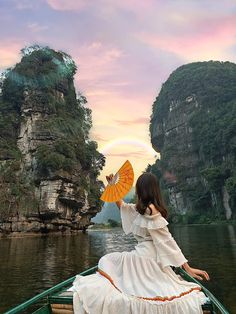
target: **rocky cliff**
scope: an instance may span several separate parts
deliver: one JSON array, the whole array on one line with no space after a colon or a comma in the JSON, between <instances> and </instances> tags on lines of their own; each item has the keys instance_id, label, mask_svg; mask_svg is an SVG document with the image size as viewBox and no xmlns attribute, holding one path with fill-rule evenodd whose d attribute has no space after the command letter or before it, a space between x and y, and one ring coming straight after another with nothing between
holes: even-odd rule
<instances>
[{"instance_id":1,"label":"rocky cliff","mask_svg":"<svg viewBox=\"0 0 236 314\"><path fill-rule=\"evenodd\" d=\"M101 206L99 199L102 182L98 181L97 177L105 162L104 156L97 151L97 143L89 139L89 131L92 125L91 110L86 107L86 99L80 94L76 96L73 77L77 69L71 57L61 51L57 52L47 47L32 46L22 50L22 59L15 67L5 72L1 83L0 114L0 233L37 232L46 233L56 231L68 232L86 228L90 223L90 219L100 210Z\"/></svg>"},{"instance_id":2,"label":"rocky cliff","mask_svg":"<svg viewBox=\"0 0 236 314\"><path fill-rule=\"evenodd\" d=\"M149 165L147 170L153 172L160 178L166 199L172 211L173 220L179 220L181 216L188 222L203 222L218 219L230 219L235 217L236 211L236 109L236 64L228 62L215 62L211 61L193 63L182 66L173 72L163 85L160 92L153 105L150 127L151 141L154 148L161 156L153 166Z\"/></svg>"}]
</instances>

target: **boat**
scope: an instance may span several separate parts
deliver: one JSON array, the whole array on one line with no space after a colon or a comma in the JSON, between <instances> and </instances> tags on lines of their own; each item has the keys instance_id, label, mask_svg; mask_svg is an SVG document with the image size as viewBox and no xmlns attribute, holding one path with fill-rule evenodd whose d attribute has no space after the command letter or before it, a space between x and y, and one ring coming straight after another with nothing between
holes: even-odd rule
<instances>
[{"instance_id":1,"label":"boat","mask_svg":"<svg viewBox=\"0 0 236 314\"><path fill-rule=\"evenodd\" d=\"M31 313L34 314L73 314L73 293L70 289L74 280L75 280L76 276L74 276L48 289L19 305L11 309L4 313L5 314ZM202 290L207 297L207 301L202 307L204 314L229 314L229 311L219 302L215 296L198 281L189 275L186 271L181 268L174 268L175 272L187 281L194 282L201 286ZM99 266L95 266L82 272L78 275L85 276L92 274L96 272Z\"/></svg>"}]
</instances>

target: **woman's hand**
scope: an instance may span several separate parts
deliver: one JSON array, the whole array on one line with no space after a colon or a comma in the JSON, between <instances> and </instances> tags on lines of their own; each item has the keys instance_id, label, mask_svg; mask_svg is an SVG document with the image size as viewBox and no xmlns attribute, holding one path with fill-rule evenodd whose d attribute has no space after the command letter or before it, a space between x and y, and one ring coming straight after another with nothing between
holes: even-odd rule
<instances>
[{"instance_id":1,"label":"woman's hand","mask_svg":"<svg viewBox=\"0 0 236 314\"><path fill-rule=\"evenodd\" d=\"M114 178L114 176L115 175L111 174L107 176L106 175L106 179L108 183L108 184L112 184L111 183ZM121 206L123 201L121 198L120 200L116 201L116 203L119 209L120 209Z\"/></svg>"},{"instance_id":2,"label":"woman's hand","mask_svg":"<svg viewBox=\"0 0 236 314\"><path fill-rule=\"evenodd\" d=\"M183 267L189 275L193 276L192 277L197 279L198 280L202 281L203 279L210 280L210 278L207 272L202 270L190 267L186 262L183 266Z\"/></svg>"},{"instance_id":3,"label":"woman's hand","mask_svg":"<svg viewBox=\"0 0 236 314\"><path fill-rule=\"evenodd\" d=\"M108 184L110 184L114 176L115 175L111 174L107 176L106 177Z\"/></svg>"}]
</instances>

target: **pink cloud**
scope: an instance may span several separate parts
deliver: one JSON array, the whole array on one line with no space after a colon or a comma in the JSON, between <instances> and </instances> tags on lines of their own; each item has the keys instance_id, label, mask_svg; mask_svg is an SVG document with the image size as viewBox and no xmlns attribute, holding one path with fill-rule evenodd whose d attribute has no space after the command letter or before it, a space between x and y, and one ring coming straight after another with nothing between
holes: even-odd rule
<instances>
[{"instance_id":1,"label":"pink cloud","mask_svg":"<svg viewBox=\"0 0 236 314\"><path fill-rule=\"evenodd\" d=\"M7 39L1 41L0 52L0 69L6 69L6 68L14 66L15 63L19 61L20 61L21 55L20 57L20 52L21 48L25 45L23 43L17 40L11 39L12 40Z\"/></svg>"},{"instance_id":2,"label":"pink cloud","mask_svg":"<svg viewBox=\"0 0 236 314\"><path fill-rule=\"evenodd\" d=\"M204 20L200 19L194 20L189 25L189 31L180 31L178 34L170 32L167 34L140 32L137 36L141 41L155 48L157 48L174 53L188 60L192 60L223 59L232 59L228 52L231 46L235 45L236 27L236 15L226 17L213 19L209 18Z\"/></svg>"},{"instance_id":3,"label":"pink cloud","mask_svg":"<svg viewBox=\"0 0 236 314\"><path fill-rule=\"evenodd\" d=\"M78 47L73 48L73 53L75 61L79 66L78 76L75 78L81 81L86 81L90 83L104 78L108 75L112 75L114 70L118 66L118 62L125 56L124 52L122 50L110 45L101 43L100 41L93 41L95 42L85 44Z\"/></svg>"}]
</instances>

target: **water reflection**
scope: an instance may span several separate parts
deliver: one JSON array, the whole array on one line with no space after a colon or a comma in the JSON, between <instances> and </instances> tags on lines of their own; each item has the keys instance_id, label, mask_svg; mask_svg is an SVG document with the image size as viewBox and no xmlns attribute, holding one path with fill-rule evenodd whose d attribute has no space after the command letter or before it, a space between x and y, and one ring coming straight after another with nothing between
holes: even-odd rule
<instances>
[{"instance_id":1,"label":"water reflection","mask_svg":"<svg viewBox=\"0 0 236 314\"><path fill-rule=\"evenodd\" d=\"M0 239L0 314L10 307L15 305L56 284L84 270L97 264L100 257L105 254L116 251L132 250L136 242L132 236L125 236L120 229L110 231L91 231L87 234L80 234L73 236L58 236L31 238L5 239ZM235 226L231 225L208 225L206 226L175 226L170 228L173 234L192 266L206 269L209 273L212 280L205 285L230 309L232 313L236 312L236 307L233 302L236 298L236 291L234 280L236 277L236 247Z\"/></svg>"},{"instance_id":2,"label":"water reflection","mask_svg":"<svg viewBox=\"0 0 236 314\"><path fill-rule=\"evenodd\" d=\"M172 232L183 249L184 253L188 258L190 264L194 267L198 267L207 270L212 280L203 284L211 291L230 309L232 313L236 313L236 287L235 283L236 273L236 246L235 231L236 227L232 225L208 225L206 226L175 226Z\"/></svg>"},{"instance_id":3,"label":"water reflection","mask_svg":"<svg viewBox=\"0 0 236 314\"><path fill-rule=\"evenodd\" d=\"M235 228L231 225L226 226L228 227L229 238L230 242L230 246L232 249L232 253L234 257L234 260L236 260L236 235Z\"/></svg>"}]
</instances>

